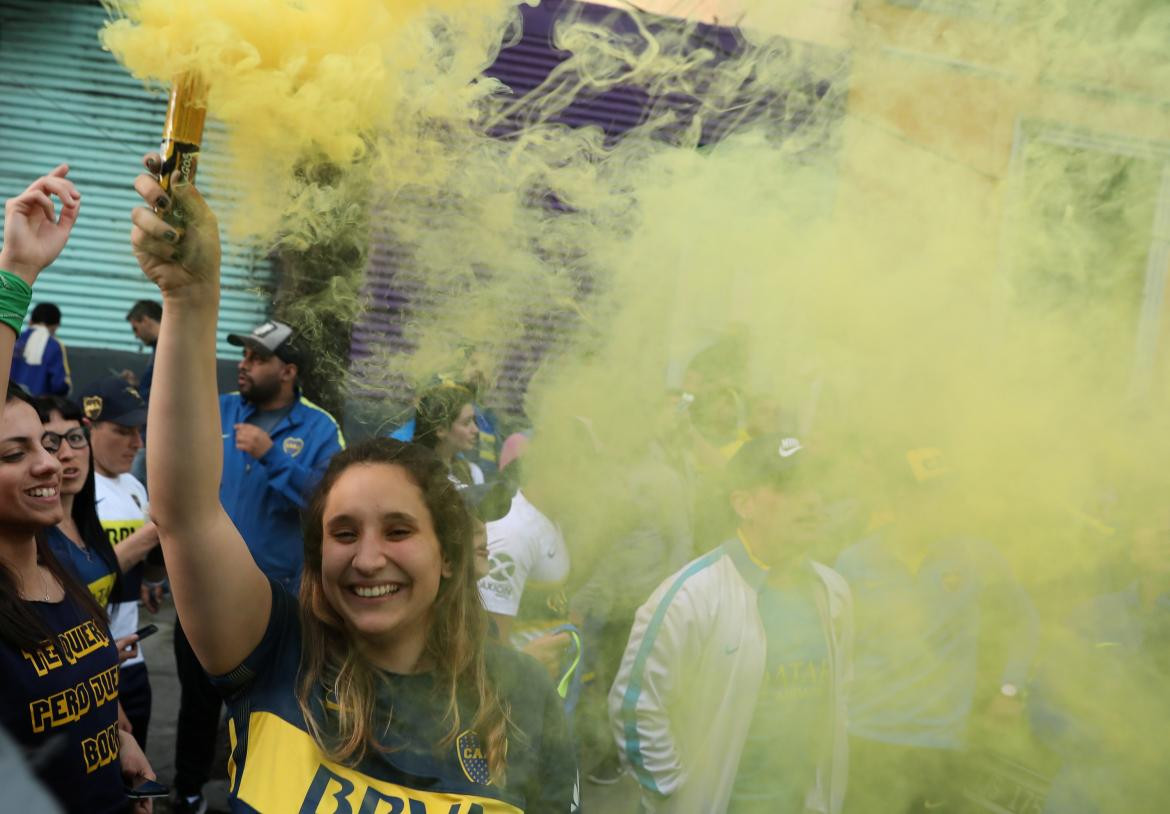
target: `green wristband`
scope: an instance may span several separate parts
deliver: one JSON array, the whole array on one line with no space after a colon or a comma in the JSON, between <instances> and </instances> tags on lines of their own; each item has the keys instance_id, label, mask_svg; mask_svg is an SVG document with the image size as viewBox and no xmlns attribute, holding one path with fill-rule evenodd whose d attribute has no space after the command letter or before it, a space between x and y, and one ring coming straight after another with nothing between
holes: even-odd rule
<instances>
[{"instance_id":1,"label":"green wristband","mask_svg":"<svg viewBox=\"0 0 1170 814\"><path fill-rule=\"evenodd\" d=\"M23 322L32 298L32 288L19 276L0 269L0 323L8 326L19 336Z\"/></svg>"}]
</instances>

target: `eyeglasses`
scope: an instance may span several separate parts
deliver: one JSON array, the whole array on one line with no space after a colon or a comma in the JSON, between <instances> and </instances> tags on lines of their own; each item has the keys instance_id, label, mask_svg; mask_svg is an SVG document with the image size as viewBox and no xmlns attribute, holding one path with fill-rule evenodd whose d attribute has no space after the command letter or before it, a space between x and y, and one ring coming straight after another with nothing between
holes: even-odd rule
<instances>
[{"instance_id":1,"label":"eyeglasses","mask_svg":"<svg viewBox=\"0 0 1170 814\"><path fill-rule=\"evenodd\" d=\"M61 447L63 441L73 449L85 449L88 445L88 439L83 429L75 429L63 434L47 431L42 435L41 442L44 449L51 453L57 453Z\"/></svg>"}]
</instances>

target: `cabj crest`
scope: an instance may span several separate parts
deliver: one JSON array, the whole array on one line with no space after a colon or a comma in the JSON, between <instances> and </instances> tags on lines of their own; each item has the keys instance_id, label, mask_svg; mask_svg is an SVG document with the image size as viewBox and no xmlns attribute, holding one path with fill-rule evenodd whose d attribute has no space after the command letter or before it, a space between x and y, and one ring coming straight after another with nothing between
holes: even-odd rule
<instances>
[{"instance_id":1,"label":"cabj crest","mask_svg":"<svg viewBox=\"0 0 1170 814\"><path fill-rule=\"evenodd\" d=\"M484 785L488 785L490 781L488 762L477 736L473 731L468 730L460 734L455 745L460 764L465 774L470 781Z\"/></svg>"},{"instance_id":2,"label":"cabj crest","mask_svg":"<svg viewBox=\"0 0 1170 814\"><path fill-rule=\"evenodd\" d=\"M99 396L88 396L83 399L83 409L85 416L91 420L95 420L101 415L103 407L103 399Z\"/></svg>"}]
</instances>

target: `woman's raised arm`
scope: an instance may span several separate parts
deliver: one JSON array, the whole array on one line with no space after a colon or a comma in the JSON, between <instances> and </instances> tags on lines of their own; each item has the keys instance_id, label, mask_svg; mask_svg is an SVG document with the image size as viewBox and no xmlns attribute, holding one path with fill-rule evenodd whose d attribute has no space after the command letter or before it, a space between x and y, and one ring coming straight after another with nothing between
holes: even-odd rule
<instances>
[{"instance_id":1,"label":"woman's raised arm","mask_svg":"<svg viewBox=\"0 0 1170 814\"><path fill-rule=\"evenodd\" d=\"M176 174L169 197L152 174L141 174L134 186L149 206L133 210L132 246L142 271L159 287L163 302L163 315L156 352L148 422L147 453L151 517L158 527L179 618L194 651L207 671L217 675L235 669L261 641L270 614L272 597L267 582L218 499L223 460L216 377L216 331L220 291L220 245L216 218L194 186L181 184ZM165 221L153 210L180 212L183 228ZM153 174L160 165L158 155L150 155L144 163Z\"/></svg>"}]
</instances>

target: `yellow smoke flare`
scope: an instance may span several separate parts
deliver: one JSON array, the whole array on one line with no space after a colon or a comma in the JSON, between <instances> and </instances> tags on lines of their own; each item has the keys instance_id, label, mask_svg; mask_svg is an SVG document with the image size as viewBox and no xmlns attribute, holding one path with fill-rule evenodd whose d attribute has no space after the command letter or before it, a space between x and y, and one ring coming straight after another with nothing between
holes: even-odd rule
<instances>
[{"instance_id":1,"label":"yellow smoke flare","mask_svg":"<svg viewBox=\"0 0 1170 814\"><path fill-rule=\"evenodd\" d=\"M687 458L698 502L694 551L710 549L725 532L717 458L755 430L786 430L833 464L823 489L836 511L815 554L830 564L845 546L879 528L902 539L916 574L924 540L967 535L989 541L1012 566L1052 635L1036 645L1035 675L1059 673L1047 696L1102 733L1093 744L1112 780L1092 781L1087 795L1107 802L1160 754L1143 719L1166 721L1164 674L1125 670L1117 682L1091 680L1109 648L1066 620L1093 597L1139 582L1146 593L1170 587L1162 472L1167 450L1166 278L1170 271L1170 10L1154 0L743 2L731 18L756 27L723 41L689 22L618 9L604 22L570 5L554 36L574 53L533 96L520 99L477 75L514 31L515 9L499 1L243 0L185 3L120 3L104 42L138 77L163 84L187 72L207 80L209 113L226 128L232 171L247 195L236 229L302 250L372 220L371 241L401 249L395 284L420 306L403 327L416 352L379 348L354 374L364 390L380 392L460 370L472 348L491 373L544 332L545 355L524 404L536 431L526 468L573 547L574 573L587 576L642 522L665 528L684 502L648 470L654 444ZM652 89L658 100L640 127L620 139L558 123L556 116L575 100L626 83ZM1014 748L1048 772L1076 764L996 730L984 695L973 702L971 735ZM938 449L947 474L917 482L906 453ZM664 578L686 558L677 552L640 577ZM888 617L912 638L922 614ZM519 123L513 138L494 138L488 126ZM668 399L667 387L686 388L695 403ZM336 293L354 307L354 286Z\"/></svg>"}]
</instances>

